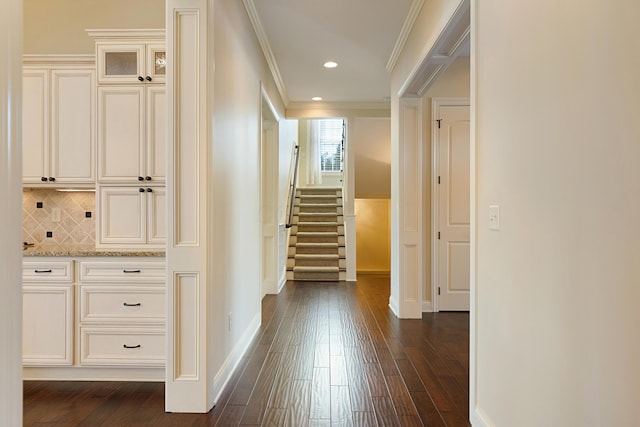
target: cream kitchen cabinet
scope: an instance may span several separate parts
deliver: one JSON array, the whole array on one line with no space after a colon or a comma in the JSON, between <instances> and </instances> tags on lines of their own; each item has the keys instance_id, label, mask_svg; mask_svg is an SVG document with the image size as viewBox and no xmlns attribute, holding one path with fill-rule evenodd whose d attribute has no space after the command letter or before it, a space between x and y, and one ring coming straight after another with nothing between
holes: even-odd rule
<instances>
[{"instance_id":1,"label":"cream kitchen cabinet","mask_svg":"<svg viewBox=\"0 0 640 427\"><path fill-rule=\"evenodd\" d=\"M28 186L94 186L96 178L95 171L95 74L94 65L85 59L75 59L46 57L48 64L33 58L25 59L25 66L23 70L23 183Z\"/></svg>"},{"instance_id":2,"label":"cream kitchen cabinet","mask_svg":"<svg viewBox=\"0 0 640 427\"><path fill-rule=\"evenodd\" d=\"M166 136L166 99L164 86L133 86L98 86L98 181L102 183L134 183L138 182L161 183L165 182Z\"/></svg>"},{"instance_id":3,"label":"cream kitchen cabinet","mask_svg":"<svg viewBox=\"0 0 640 427\"><path fill-rule=\"evenodd\" d=\"M98 214L96 248L110 249L119 248L131 249L136 248L141 249L164 248L166 241L166 192L164 187L99 186L96 201Z\"/></svg>"},{"instance_id":4,"label":"cream kitchen cabinet","mask_svg":"<svg viewBox=\"0 0 640 427\"><path fill-rule=\"evenodd\" d=\"M73 261L44 261L30 262L24 261L23 267L23 366L69 366L73 364L74 334L74 308Z\"/></svg>"},{"instance_id":5,"label":"cream kitchen cabinet","mask_svg":"<svg viewBox=\"0 0 640 427\"><path fill-rule=\"evenodd\" d=\"M165 83L166 73L166 49L164 43L156 42L121 42L108 39L96 43L98 78L99 84L135 84L144 83L148 84Z\"/></svg>"},{"instance_id":6,"label":"cream kitchen cabinet","mask_svg":"<svg viewBox=\"0 0 640 427\"><path fill-rule=\"evenodd\" d=\"M79 261L78 329L79 345L79 364L83 366L163 366L165 361L165 333L164 329L166 312L165 262L134 259L126 261Z\"/></svg>"}]
</instances>

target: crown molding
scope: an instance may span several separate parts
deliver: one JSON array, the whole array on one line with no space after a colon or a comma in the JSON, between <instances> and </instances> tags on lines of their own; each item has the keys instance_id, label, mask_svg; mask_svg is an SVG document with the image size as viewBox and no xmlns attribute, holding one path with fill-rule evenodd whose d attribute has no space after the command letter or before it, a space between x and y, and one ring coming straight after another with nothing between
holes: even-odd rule
<instances>
[{"instance_id":1,"label":"crown molding","mask_svg":"<svg viewBox=\"0 0 640 427\"><path fill-rule=\"evenodd\" d=\"M140 39L147 39L156 40L164 42L166 35L166 29L85 29L86 33L92 38L98 41L105 39L123 41L140 41Z\"/></svg>"},{"instance_id":2,"label":"crown molding","mask_svg":"<svg viewBox=\"0 0 640 427\"><path fill-rule=\"evenodd\" d=\"M287 118L324 118L347 117L390 117L391 110L390 106L390 102L291 102L284 113Z\"/></svg>"},{"instance_id":3,"label":"crown molding","mask_svg":"<svg viewBox=\"0 0 640 427\"><path fill-rule=\"evenodd\" d=\"M325 110L329 109L340 110L346 110L350 109L355 110L384 110L390 108L390 101L385 101L383 102L293 102L289 103L287 109L292 110L297 110L301 109L308 110L318 110L320 109Z\"/></svg>"},{"instance_id":4,"label":"crown molding","mask_svg":"<svg viewBox=\"0 0 640 427\"><path fill-rule=\"evenodd\" d=\"M264 55L279 93L286 108L289 102L285 86L269 41L267 35L261 22L253 0L242 0L255 33Z\"/></svg>"},{"instance_id":5,"label":"crown molding","mask_svg":"<svg viewBox=\"0 0 640 427\"><path fill-rule=\"evenodd\" d=\"M400 55L405 46L406 42L424 4L424 0L413 0L412 4L406 18L386 66L387 71L390 73L394 70Z\"/></svg>"},{"instance_id":6,"label":"crown molding","mask_svg":"<svg viewBox=\"0 0 640 427\"><path fill-rule=\"evenodd\" d=\"M41 66L54 64L58 65L89 66L95 66L96 60L94 54L72 54L74 55L65 54L61 55L57 54L23 54L23 65L34 66Z\"/></svg>"}]
</instances>

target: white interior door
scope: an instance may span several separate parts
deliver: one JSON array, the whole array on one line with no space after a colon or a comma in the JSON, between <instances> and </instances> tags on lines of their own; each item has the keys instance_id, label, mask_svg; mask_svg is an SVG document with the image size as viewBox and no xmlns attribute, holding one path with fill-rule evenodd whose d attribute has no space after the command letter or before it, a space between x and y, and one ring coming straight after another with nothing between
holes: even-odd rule
<instances>
[{"instance_id":1,"label":"white interior door","mask_svg":"<svg viewBox=\"0 0 640 427\"><path fill-rule=\"evenodd\" d=\"M437 200L438 233L436 237L437 275L437 306L439 310L469 310L470 304L470 109L468 105L443 105L438 105L439 113L439 129L437 129L436 154L439 182Z\"/></svg>"}]
</instances>

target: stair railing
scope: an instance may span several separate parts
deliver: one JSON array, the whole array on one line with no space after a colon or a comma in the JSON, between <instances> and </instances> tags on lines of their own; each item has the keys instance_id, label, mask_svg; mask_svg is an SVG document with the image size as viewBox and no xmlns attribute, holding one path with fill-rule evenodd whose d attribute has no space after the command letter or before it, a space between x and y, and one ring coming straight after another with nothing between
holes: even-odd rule
<instances>
[{"instance_id":1,"label":"stair railing","mask_svg":"<svg viewBox=\"0 0 640 427\"><path fill-rule=\"evenodd\" d=\"M299 145L295 145L294 150L294 154L293 159L294 165L292 178L290 182L289 191L290 191L288 201L288 216L286 226L286 228L291 228L293 224L294 209L296 192L297 190L297 179L299 167L299 161L300 149Z\"/></svg>"}]
</instances>

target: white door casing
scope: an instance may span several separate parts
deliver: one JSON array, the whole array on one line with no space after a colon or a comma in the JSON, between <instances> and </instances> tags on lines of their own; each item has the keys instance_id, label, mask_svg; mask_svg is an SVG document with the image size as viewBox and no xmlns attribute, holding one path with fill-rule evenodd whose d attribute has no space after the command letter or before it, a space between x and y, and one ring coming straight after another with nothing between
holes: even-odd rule
<instances>
[{"instance_id":1,"label":"white door casing","mask_svg":"<svg viewBox=\"0 0 640 427\"><path fill-rule=\"evenodd\" d=\"M262 148L262 186L261 190L262 242L262 297L266 294L278 294L278 216L276 175L277 171L277 161L278 129L277 122L263 119L261 140Z\"/></svg>"},{"instance_id":2,"label":"white door casing","mask_svg":"<svg viewBox=\"0 0 640 427\"><path fill-rule=\"evenodd\" d=\"M434 170L433 213L434 220L433 239L433 293L434 311L449 310L468 311L470 302L470 137L470 108L468 99L454 99L434 98L432 112L434 118L433 127Z\"/></svg>"}]
</instances>

